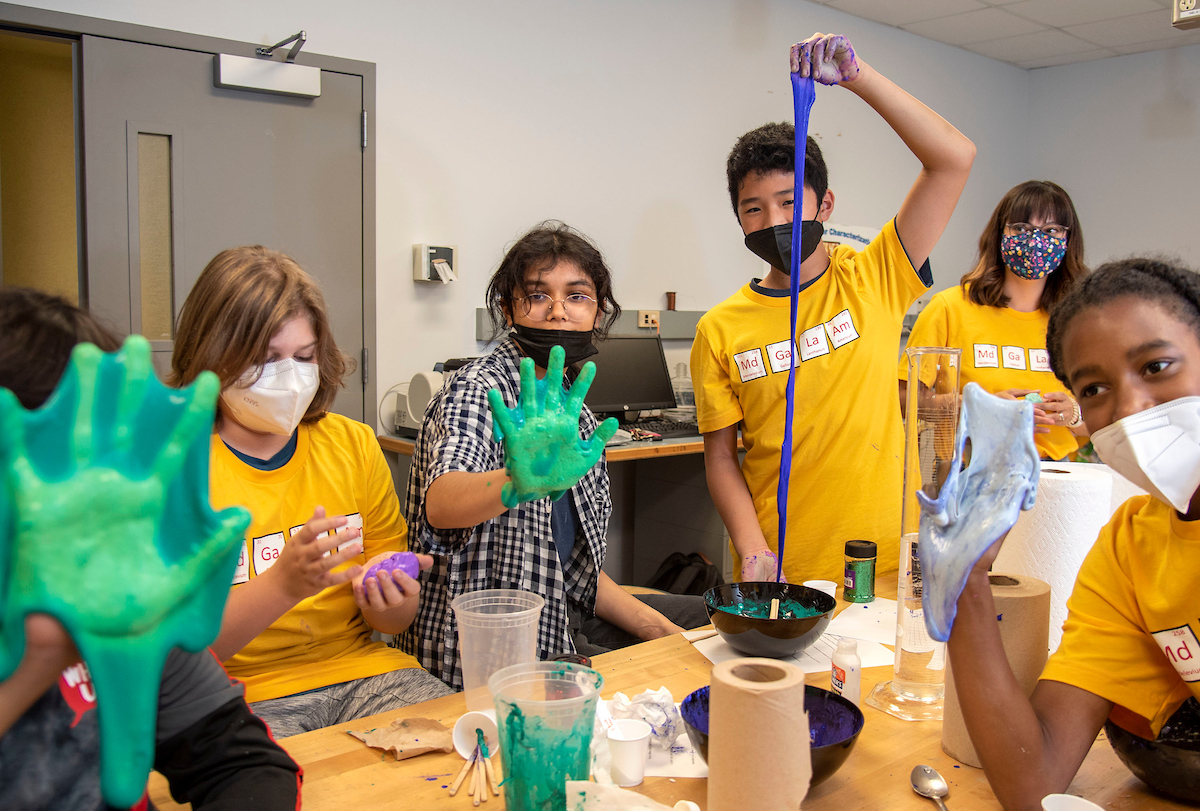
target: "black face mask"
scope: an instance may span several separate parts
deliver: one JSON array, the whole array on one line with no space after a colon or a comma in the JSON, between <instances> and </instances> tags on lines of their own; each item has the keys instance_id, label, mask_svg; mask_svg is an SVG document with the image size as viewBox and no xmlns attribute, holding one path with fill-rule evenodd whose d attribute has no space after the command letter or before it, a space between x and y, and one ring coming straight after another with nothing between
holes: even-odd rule
<instances>
[{"instance_id":1,"label":"black face mask","mask_svg":"<svg viewBox=\"0 0 1200 811\"><path fill-rule=\"evenodd\" d=\"M556 345L562 346L565 353L565 365L570 366L598 353L598 349L592 343L593 331L550 330L517 325L513 324L512 335L519 346L535 363L539 367L544 369L548 367L550 349Z\"/></svg>"},{"instance_id":2,"label":"black face mask","mask_svg":"<svg viewBox=\"0 0 1200 811\"><path fill-rule=\"evenodd\" d=\"M786 275L790 275L793 224L787 223L756 231L746 235L745 244L756 255ZM801 221L802 242L801 249L801 261L806 260L816 249L823 239L823 224L817 220Z\"/></svg>"}]
</instances>

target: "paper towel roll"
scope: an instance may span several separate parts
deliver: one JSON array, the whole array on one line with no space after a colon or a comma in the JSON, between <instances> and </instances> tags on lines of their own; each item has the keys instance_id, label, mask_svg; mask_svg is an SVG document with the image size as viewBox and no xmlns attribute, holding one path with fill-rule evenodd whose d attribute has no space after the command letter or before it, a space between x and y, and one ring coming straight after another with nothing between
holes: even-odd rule
<instances>
[{"instance_id":1,"label":"paper towel roll","mask_svg":"<svg viewBox=\"0 0 1200 811\"><path fill-rule=\"evenodd\" d=\"M1104 464L1086 463L1047 463L1043 463L1043 468L1063 469L1068 471L1079 470L1092 471L1099 470L1110 474L1112 478L1112 492L1110 501L1109 518L1129 498L1139 495L1146 495L1147 491L1122 476L1110 467Z\"/></svg>"},{"instance_id":2,"label":"paper towel roll","mask_svg":"<svg viewBox=\"0 0 1200 811\"><path fill-rule=\"evenodd\" d=\"M1009 533L993 566L994 570L1036 577L1049 583L1051 590L1051 606L1049 630L1049 650L1057 650L1062 634L1062 626L1067 614L1066 603L1073 589L1075 580L1084 558L1111 515L1112 472L1094 465L1077 465L1070 468L1060 464L1046 462L1042 466L1035 507L1027 512L1022 512L1015 526Z\"/></svg>"},{"instance_id":3,"label":"paper towel roll","mask_svg":"<svg viewBox=\"0 0 1200 811\"><path fill-rule=\"evenodd\" d=\"M797 811L806 795L811 777L810 745L807 714L804 710L805 686L804 671L791 663L763 658L743 658L725 661L714 666L711 673L707 805L709 811L738 811L751 806L762 811Z\"/></svg>"},{"instance_id":4,"label":"paper towel roll","mask_svg":"<svg viewBox=\"0 0 1200 811\"><path fill-rule=\"evenodd\" d=\"M1031 694L1048 658L1047 644L1051 603L1051 587L1045 581L1029 576L992 573L989 577L999 623L1001 640L1011 668L1026 696ZM976 767L980 764L964 723L954 684L952 669L948 663L946 678L942 747L947 754L963 763Z\"/></svg>"}]
</instances>

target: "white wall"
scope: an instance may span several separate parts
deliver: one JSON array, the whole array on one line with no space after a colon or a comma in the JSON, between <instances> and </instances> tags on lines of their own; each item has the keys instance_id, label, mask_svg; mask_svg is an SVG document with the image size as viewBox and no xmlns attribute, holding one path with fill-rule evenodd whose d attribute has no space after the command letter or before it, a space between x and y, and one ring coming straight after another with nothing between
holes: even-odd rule
<instances>
[{"instance_id":1,"label":"white wall","mask_svg":"<svg viewBox=\"0 0 1200 811\"><path fill-rule=\"evenodd\" d=\"M1193 268L1200 267L1200 205L1196 204L1200 181L1200 99L1200 45L1032 71L1030 101L1030 162L1038 176L1058 181L1072 194L1085 232L1086 259L1091 266L1136 253L1159 252L1177 255Z\"/></svg>"},{"instance_id":2,"label":"white wall","mask_svg":"<svg viewBox=\"0 0 1200 811\"><path fill-rule=\"evenodd\" d=\"M617 297L626 309L662 308L664 290L679 291L679 309L708 309L762 268L747 250L729 205L724 176L724 160L737 135L766 121L792 118L786 54L790 44L817 30L847 33L861 56L956 125L979 146L972 180L932 260L938 289L954 283L972 260L979 230L1001 193L1027 177L1033 140L1025 132L1031 73L801 0L545 0L409 2L382 0L208 0L196 3L114 0L38 0L33 6L269 45L303 27L312 51L378 63L378 282L380 391L445 357L475 354L474 309L481 305L487 277L511 241L542 218L561 218L595 238L614 267ZM837 201L835 222L878 226L894 215L919 165L882 121L851 93L837 88L819 88L811 129L824 148ZM416 242L459 245L461 282L445 287L411 281L411 245ZM1136 194L1124 198L1136 212Z\"/></svg>"}]
</instances>

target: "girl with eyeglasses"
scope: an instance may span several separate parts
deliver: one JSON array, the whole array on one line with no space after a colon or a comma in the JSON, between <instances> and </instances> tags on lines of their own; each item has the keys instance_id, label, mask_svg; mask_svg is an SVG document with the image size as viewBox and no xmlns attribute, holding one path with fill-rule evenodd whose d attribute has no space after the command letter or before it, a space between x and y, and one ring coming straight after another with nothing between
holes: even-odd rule
<instances>
[{"instance_id":1,"label":"girl with eyeglasses","mask_svg":"<svg viewBox=\"0 0 1200 811\"><path fill-rule=\"evenodd\" d=\"M533 359L539 378L546 374L551 346L563 346L568 369L596 353L592 340L604 338L621 311L612 293L611 274L601 254L586 237L563 223L549 221L533 228L511 247L490 280L486 296L494 327L511 331L490 354L473 360L452 374L427 408L414 451L406 504L412 550L433 555L434 567L420 574L422 598L416 621L401 640L427 670L460 690L463 685L457 631L450 602L460 594L498 587L535 592L546 600L538 626L537 651L540 660L576 652L588 656L708 623L701 597L674 595L631 596L602 571L612 504L605 461L599 460L558 500L543 498L506 507L500 493L509 481L502 444L495 440L486 393L498 389L507 406L516 406L520 393L519 365L523 356ZM590 438L597 429L596 417L584 405L579 420L580 437Z\"/></svg>"},{"instance_id":2,"label":"girl with eyeglasses","mask_svg":"<svg viewBox=\"0 0 1200 811\"><path fill-rule=\"evenodd\" d=\"M977 264L961 280L959 286L937 293L919 316L907 341L910 347L956 347L961 349L960 386L974 381L988 391L1008 399L1026 397L1035 400L1035 438L1041 457L1061 462L1087 441L1088 431L1078 404L1053 375L1046 347L1046 334L1050 311L1088 271L1083 262L1084 247L1082 230L1071 197L1059 185L1048 181L1027 181L1009 190L999 202L980 238ZM907 368L903 360L900 369L901 404L905 402Z\"/></svg>"}]
</instances>

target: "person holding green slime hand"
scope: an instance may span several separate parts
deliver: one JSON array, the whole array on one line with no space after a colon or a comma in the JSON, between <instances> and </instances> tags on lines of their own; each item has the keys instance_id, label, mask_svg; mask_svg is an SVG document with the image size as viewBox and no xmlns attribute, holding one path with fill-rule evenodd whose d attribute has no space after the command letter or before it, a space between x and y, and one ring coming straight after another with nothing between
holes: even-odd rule
<instances>
[{"instance_id":1,"label":"person holding green slime hand","mask_svg":"<svg viewBox=\"0 0 1200 811\"><path fill-rule=\"evenodd\" d=\"M588 656L708 623L700 596L628 594L603 571L607 528L612 506L602 449L617 427L612 420L600 426L583 401L596 369L584 360L596 353L592 338L603 339L621 311L612 293L611 274L601 254L585 236L560 222L546 222L532 229L513 245L488 283L487 302L497 333L512 329L491 353L455 371L429 405L415 446L406 504L411 550L434 556L434 566L420 574L421 600L416 620L401 641L427 670L455 688L462 688L457 629L449 603L460 594L498 587L536 592L546 600L539 622L537 646L539 660L577 651Z\"/></svg>"}]
</instances>

